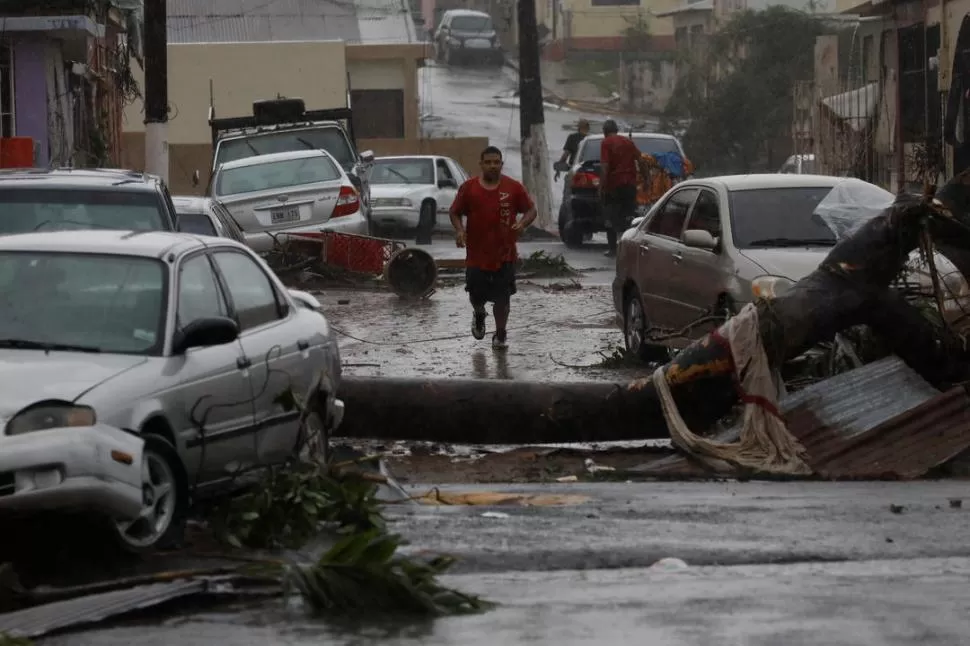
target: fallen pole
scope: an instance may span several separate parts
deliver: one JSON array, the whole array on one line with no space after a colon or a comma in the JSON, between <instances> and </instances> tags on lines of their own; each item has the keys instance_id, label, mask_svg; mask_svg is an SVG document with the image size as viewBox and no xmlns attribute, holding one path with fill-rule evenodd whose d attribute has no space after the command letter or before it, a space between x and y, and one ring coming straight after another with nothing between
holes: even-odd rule
<instances>
[{"instance_id":1,"label":"fallen pole","mask_svg":"<svg viewBox=\"0 0 970 646\"><path fill-rule=\"evenodd\" d=\"M666 423L650 379L624 384L601 382L529 382L505 380L394 378L344 376L338 393L346 407L345 418L335 435L340 437L480 444L524 444L659 439L669 439ZM665 367L673 394L687 422L706 426L730 410L736 398L727 350L721 346L696 344Z\"/></svg>"}]
</instances>

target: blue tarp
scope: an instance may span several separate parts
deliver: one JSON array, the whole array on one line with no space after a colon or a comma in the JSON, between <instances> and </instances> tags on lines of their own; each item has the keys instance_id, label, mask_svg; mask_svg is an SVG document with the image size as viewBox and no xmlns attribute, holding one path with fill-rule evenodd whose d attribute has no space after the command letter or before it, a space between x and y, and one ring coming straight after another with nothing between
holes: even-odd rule
<instances>
[{"instance_id":1,"label":"blue tarp","mask_svg":"<svg viewBox=\"0 0 970 646\"><path fill-rule=\"evenodd\" d=\"M653 155L657 162L667 173L673 177L678 178L684 177L684 161L681 155L672 151Z\"/></svg>"}]
</instances>

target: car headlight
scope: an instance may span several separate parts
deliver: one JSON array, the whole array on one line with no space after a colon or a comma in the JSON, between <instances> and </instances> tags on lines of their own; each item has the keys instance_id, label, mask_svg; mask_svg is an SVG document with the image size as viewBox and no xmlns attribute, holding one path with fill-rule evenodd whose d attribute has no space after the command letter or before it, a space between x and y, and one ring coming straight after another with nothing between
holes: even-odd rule
<instances>
[{"instance_id":1,"label":"car headlight","mask_svg":"<svg viewBox=\"0 0 970 646\"><path fill-rule=\"evenodd\" d=\"M15 435L57 428L90 426L96 424L96 413L91 407L68 404L47 403L23 410L12 418L6 425L6 435Z\"/></svg>"},{"instance_id":2,"label":"car headlight","mask_svg":"<svg viewBox=\"0 0 970 646\"><path fill-rule=\"evenodd\" d=\"M795 284L794 281L784 277L769 275L765 275L754 279L752 282L752 293L755 298L773 299L782 295Z\"/></svg>"}]
</instances>

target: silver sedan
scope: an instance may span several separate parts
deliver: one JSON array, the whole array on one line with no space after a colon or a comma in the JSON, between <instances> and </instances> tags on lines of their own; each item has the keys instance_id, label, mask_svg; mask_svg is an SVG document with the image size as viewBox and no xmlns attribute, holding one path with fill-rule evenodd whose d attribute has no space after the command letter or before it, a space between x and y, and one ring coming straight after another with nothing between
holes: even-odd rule
<instances>
[{"instance_id":1,"label":"silver sedan","mask_svg":"<svg viewBox=\"0 0 970 646\"><path fill-rule=\"evenodd\" d=\"M359 192L339 163L325 150L310 149L253 156L219 165L210 184L210 195L223 204L245 233L247 243L258 252L265 252L272 248L273 241L270 235L327 231L366 235L369 229Z\"/></svg>"},{"instance_id":2,"label":"silver sedan","mask_svg":"<svg viewBox=\"0 0 970 646\"><path fill-rule=\"evenodd\" d=\"M0 238L0 287L4 316L0 318L0 375L6 375L0 399L0 511L91 508L113 518L117 535L125 546L136 551L165 545L177 536L191 498L234 486L239 472L286 461L303 443L301 427L315 432L340 425L344 404L334 397L341 376L337 344L317 301L311 295L287 290L259 257L242 244L227 239L162 232L101 231L26 234ZM300 425L300 410L286 404L287 391L309 404L307 424Z\"/></svg>"}]
</instances>

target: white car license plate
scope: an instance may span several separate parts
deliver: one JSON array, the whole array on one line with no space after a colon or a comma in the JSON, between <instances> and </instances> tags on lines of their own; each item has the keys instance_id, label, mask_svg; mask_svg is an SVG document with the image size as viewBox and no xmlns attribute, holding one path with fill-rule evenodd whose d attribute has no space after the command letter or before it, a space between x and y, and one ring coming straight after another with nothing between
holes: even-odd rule
<instances>
[{"instance_id":1,"label":"white car license plate","mask_svg":"<svg viewBox=\"0 0 970 646\"><path fill-rule=\"evenodd\" d=\"M279 224L300 221L300 212L299 207L289 207L287 208L271 210L271 224Z\"/></svg>"}]
</instances>

